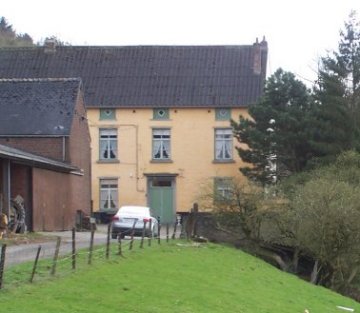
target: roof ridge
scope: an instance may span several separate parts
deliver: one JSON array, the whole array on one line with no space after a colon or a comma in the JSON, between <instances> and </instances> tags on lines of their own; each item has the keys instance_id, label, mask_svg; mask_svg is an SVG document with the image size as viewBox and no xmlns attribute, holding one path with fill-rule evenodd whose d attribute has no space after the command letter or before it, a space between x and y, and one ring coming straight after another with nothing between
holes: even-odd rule
<instances>
[{"instance_id":1,"label":"roof ridge","mask_svg":"<svg viewBox=\"0 0 360 313\"><path fill-rule=\"evenodd\" d=\"M55 49L69 49L73 48L96 49L119 48L210 48L212 47L217 48L221 47L226 48L243 48L252 47L254 44L202 44L198 45L190 44L175 44L177 45L169 44L131 44L129 45L57 45ZM30 47L0 47L0 50L33 50L44 49L46 46L34 46Z\"/></svg>"},{"instance_id":2,"label":"roof ridge","mask_svg":"<svg viewBox=\"0 0 360 313\"><path fill-rule=\"evenodd\" d=\"M77 77L79 78L0 78L0 82L44 82L69 81L81 81L81 78Z\"/></svg>"}]
</instances>

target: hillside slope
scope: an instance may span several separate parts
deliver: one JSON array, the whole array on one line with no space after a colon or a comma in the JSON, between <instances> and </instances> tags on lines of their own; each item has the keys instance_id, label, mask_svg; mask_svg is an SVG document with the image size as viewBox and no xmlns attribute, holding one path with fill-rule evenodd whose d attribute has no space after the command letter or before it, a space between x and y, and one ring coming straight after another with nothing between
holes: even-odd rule
<instances>
[{"instance_id":1,"label":"hillside slope","mask_svg":"<svg viewBox=\"0 0 360 313\"><path fill-rule=\"evenodd\" d=\"M53 280L0 291L0 312L32 313L53 312L59 313L64 312L97 312L139 312L143 313L179 312L183 313L198 312L287 313L296 312L301 313L307 310L311 313L347 312L336 307L338 306L351 308L360 313L360 304L350 299L343 297L324 288L311 285L294 276L282 272L262 261L233 248L219 245L207 244L197 247L185 242L178 241L134 250L125 252L125 258L120 258L114 254L109 262L99 260L94 266L87 267L71 275Z\"/></svg>"}]
</instances>

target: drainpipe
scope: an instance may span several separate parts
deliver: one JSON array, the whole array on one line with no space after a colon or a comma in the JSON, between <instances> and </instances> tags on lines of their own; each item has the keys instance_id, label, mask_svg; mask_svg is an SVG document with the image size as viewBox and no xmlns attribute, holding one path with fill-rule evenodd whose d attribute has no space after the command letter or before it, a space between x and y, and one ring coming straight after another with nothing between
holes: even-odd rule
<instances>
[{"instance_id":1,"label":"drainpipe","mask_svg":"<svg viewBox=\"0 0 360 313\"><path fill-rule=\"evenodd\" d=\"M65 161L66 161L66 137L64 136L61 138L63 139L62 142L63 147L62 148L62 160Z\"/></svg>"},{"instance_id":2,"label":"drainpipe","mask_svg":"<svg viewBox=\"0 0 360 313\"><path fill-rule=\"evenodd\" d=\"M133 127L135 128L136 136L135 140L136 142L136 161L135 166L136 184L136 190L139 192L146 192L142 189L140 189L139 184L139 163L139 153L138 140L139 142L138 135L138 125L134 124L122 124L118 126L121 127Z\"/></svg>"}]
</instances>

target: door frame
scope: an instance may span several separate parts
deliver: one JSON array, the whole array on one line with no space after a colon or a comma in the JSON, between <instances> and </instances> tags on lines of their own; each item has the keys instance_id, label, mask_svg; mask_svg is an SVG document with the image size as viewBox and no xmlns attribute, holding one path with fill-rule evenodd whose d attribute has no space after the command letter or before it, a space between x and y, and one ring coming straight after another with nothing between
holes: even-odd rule
<instances>
[{"instance_id":1,"label":"door frame","mask_svg":"<svg viewBox=\"0 0 360 313\"><path fill-rule=\"evenodd\" d=\"M173 213L175 217L177 212L176 203L176 178L179 174L165 173L147 173L149 174L144 174L145 177L147 177L147 191L146 195L147 201L147 206L150 207L151 202L150 187L153 179L157 179L162 178L170 179L172 183L171 185L172 189L172 201Z\"/></svg>"}]
</instances>

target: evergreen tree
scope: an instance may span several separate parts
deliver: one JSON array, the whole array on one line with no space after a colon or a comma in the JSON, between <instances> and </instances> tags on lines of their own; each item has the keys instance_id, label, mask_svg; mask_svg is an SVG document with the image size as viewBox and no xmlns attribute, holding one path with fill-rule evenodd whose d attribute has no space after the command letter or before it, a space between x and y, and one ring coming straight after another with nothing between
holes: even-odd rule
<instances>
[{"instance_id":1,"label":"evergreen tree","mask_svg":"<svg viewBox=\"0 0 360 313\"><path fill-rule=\"evenodd\" d=\"M238 152L243 161L250 163L252 165L240 169L242 173L248 177L264 184L270 183L288 176L293 173L303 170L306 165L308 160L312 157L312 152L309 145L309 139L312 133L311 126L313 121L311 96L305 85L301 81L297 80L293 74L279 69L267 80L264 95L259 102L249 107L250 119L240 116L239 122L232 121L234 135L240 143L248 145L245 147L237 147Z\"/></svg>"},{"instance_id":2,"label":"evergreen tree","mask_svg":"<svg viewBox=\"0 0 360 313\"><path fill-rule=\"evenodd\" d=\"M319 71L319 76L315 91L316 104L317 108L315 112L316 120L316 131L311 144L314 149L317 156L327 159L331 159L340 153L345 150L354 149L359 150L360 146L360 37L360 31L359 22L356 21L356 15L354 11L349 16L349 21L345 23L345 30L341 31L338 51L328 56L321 59L321 65Z\"/></svg>"},{"instance_id":3,"label":"evergreen tree","mask_svg":"<svg viewBox=\"0 0 360 313\"><path fill-rule=\"evenodd\" d=\"M0 17L0 47L17 46L30 46L34 45L32 39L27 33L23 34L17 34L13 28L7 21L4 17Z\"/></svg>"}]
</instances>

